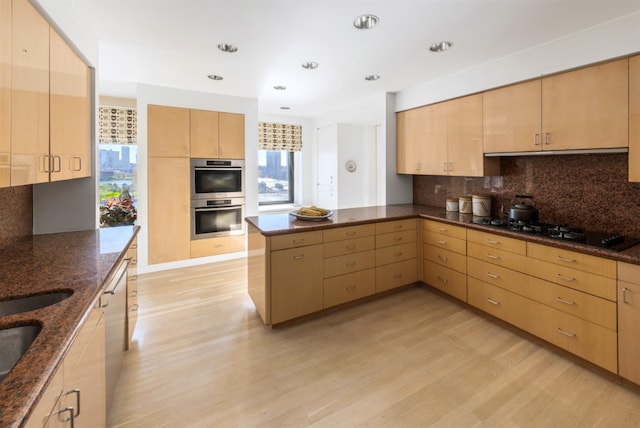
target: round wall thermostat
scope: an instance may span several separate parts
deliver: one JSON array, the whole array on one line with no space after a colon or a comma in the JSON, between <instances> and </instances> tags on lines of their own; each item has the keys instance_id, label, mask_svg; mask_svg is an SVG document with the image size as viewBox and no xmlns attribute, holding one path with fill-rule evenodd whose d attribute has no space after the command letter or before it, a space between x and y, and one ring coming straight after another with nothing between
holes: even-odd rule
<instances>
[{"instance_id":1,"label":"round wall thermostat","mask_svg":"<svg viewBox=\"0 0 640 428\"><path fill-rule=\"evenodd\" d=\"M357 169L357 165L354 161L350 160L346 162L346 167L347 171L352 172L353 172Z\"/></svg>"}]
</instances>

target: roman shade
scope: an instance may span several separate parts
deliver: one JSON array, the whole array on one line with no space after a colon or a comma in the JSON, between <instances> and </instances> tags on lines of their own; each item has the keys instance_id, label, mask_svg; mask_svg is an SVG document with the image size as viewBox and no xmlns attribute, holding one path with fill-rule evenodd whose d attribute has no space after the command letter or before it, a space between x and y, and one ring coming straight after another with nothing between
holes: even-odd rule
<instances>
[{"instance_id":1,"label":"roman shade","mask_svg":"<svg viewBox=\"0 0 640 428\"><path fill-rule=\"evenodd\" d=\"M302 148L302 127L299 125L292 125L276 123L262 122L258 122L258 141L260 150L279 151L300 151Z\"/></svg>"},{"instance_id":2,"label":"roman shade","mask_svg":"<svg viewBox=\"0 0 640 428\"><path fill-rule=\"evenodd\" d=\"M104 144L137 145L137 116L136 109L128 107L99 106L99 143Z\"/></svg>"}]
</instances>

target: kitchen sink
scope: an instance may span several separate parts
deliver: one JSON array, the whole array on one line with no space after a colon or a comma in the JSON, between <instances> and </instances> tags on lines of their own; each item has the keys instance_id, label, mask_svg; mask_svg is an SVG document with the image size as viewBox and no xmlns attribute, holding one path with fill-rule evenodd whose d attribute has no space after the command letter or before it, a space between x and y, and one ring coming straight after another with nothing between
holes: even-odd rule
<instances>
[{"instance_id":1,"label":"kitchen sink","mask_svg":"<svg viewBox=\"0 0 640 428\"><path fill-rule=\"evenodd\" d=\"M38 334L41 329L40 325L27 325L25 326L19 326L0 330L0 382L5 378L29 347Z\"/></svg>"},{"instance_id":2,"label":"kitchen sink","mask_svg":"<svg viewBox=\"0 0 640 428\"><path fill-rule=\"evenodd\" d=\"M71 296L72 292L70 291L59 291L55 292L52 292L45 294L26 297L10 300L0 302L0 317L35 310L60 302Z\"/></svg>"}]
</instances>

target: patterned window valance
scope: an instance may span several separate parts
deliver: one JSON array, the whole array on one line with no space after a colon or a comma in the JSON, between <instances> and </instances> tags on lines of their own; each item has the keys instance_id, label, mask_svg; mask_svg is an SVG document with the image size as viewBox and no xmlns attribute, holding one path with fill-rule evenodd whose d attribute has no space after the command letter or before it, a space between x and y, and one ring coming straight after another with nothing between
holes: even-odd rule
<instances>
[{"instance_id":1,"label":"patterned window valance","mask_svg":"<svg viewBox=\"0 0 640 428\"><path fill-rule=\"evenodd\" d=\"M133 145L137 144L137 114L135 109L128 107L99 106L99 144L112 144Z\"/></svg>"},{"instance_id":2,"label":"patterned window valance","mask_svg":"<svg viewBox=\"0 0 640 428\"><path fill-rule=\"evenodd\" d=\"M302 148L302 127L299 125L291 125L275 123L258 122L258 141L260 150L283 151L300 151Z\"/></svg>"}]
</instances>

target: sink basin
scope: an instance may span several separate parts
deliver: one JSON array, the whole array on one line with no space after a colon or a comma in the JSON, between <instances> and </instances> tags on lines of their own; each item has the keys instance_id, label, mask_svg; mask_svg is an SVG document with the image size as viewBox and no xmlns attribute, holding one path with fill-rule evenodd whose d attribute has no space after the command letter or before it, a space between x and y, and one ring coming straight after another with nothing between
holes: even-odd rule
<instances>
[{"instance_id":1,"label":"sink basin","mask_svg":"<svg viewBox=\"0 0 640 428\"><path fill-rule=\"evenodd\" d=\"M45 294L26 297L0 302L0 317L29 311L42 308L62 301L71 296L72 292L70 291L61 291L57 292L53 292Z\"/></svg>"},{"instance_id":2,"label":"sink basin","mask_svg":"<svg viewBox=\"0 0 640 428\"><path fill-rule=\"evenodd\" d=\"M2 381L26 351L38 334L41 328L39 325L29 325L3 329L0 331L0 381Z\"/></svg>"}]
</instances>

